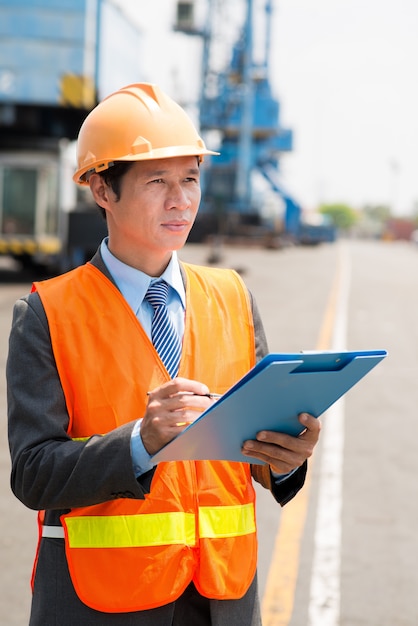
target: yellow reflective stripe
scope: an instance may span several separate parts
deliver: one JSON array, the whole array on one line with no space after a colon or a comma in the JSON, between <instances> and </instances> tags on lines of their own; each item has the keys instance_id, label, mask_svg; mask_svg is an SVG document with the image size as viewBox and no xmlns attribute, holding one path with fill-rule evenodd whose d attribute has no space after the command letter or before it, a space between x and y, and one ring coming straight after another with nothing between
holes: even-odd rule
<instances>
[{"instance_id":1,"label":"yellow reflective stripe","mask_svg":"<svg viewBox=\"0 0 418 626\"><path fill-rule=\"evenodd\" d=\"M193 513L172 512L166 513L132 515L67 517L65 521L67 528L70 548L122 548L141 547L176 544L195 545L195 517Z\"/></svg>"},{"instance_id":2,"label":"yellow reflective stripe","mask_svg":"<svg viewBox=\"0 0 418 626\"><path fill-rule=\"evenodd\" d=\"M199 536L202 538L220 538L240 536L256 532L255 516L253 502L245 505L241 505L214 507L199 507Z\"/></svg>"},{"instance_id":3,"label":"yellow reflective stripe","mask_svg":"<svg viewBox=\"0 0 418 626\"><path fill-rule=\"evenodd\" d=\"M163 545L176 545L180 544L192 546L196 544L194 514L181 512L109 516L91 516L67 517L65 521L67 528L70 548L118 548L145 547ZM241 536L256 532L254 505L251 503L244 505L199 508L199 538L221 538Z\"/></svg>"}]
</instances>

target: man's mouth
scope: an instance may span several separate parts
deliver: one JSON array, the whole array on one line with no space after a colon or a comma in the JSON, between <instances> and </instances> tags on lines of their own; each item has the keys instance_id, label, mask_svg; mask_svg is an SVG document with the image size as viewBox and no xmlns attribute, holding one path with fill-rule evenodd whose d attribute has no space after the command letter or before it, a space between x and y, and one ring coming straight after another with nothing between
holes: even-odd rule
<instances>
[{"instance_id":1,"label":"man's mouth","mask_svg":"<svg viewBox=\"0 0 418 626\"><path fill-rule=\"evenodd\" d=\"M189 226L189 222L187 221L170 221L172 222L162 223L163 227L175 232L176 231L182 231Z\"/></svg>"}]
</instances>

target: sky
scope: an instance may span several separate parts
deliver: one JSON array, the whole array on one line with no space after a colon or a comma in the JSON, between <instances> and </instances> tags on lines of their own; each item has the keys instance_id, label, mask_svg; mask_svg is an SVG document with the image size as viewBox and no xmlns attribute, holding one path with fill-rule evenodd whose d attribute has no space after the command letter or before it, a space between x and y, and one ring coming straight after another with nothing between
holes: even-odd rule
<instances>
[{"instance_id":1,"label":"sky","mask_svg":"<svg viewBox=\"0 0 418 626\"><path fill-rule=\"evenodd\" d=\"M418 0L275 0L271 27L270 80L274 94L281 104L281 125L293 131L293 150L283 155L280 164L283 185L307 211L322 203L344 202L355 208L380 204L389 205L395 215L406 216L418 211ZM201 47L197 39L172 32L176 0L114 0L141 31L140 63L142 80L158 83L176 99L189 103L197 100L200 85ZM227 53L245 14L245 0L214 1L224 13L221 17L220 58ZM258 32L263 34L264 0L254 0ZM204 16L208 0L195 0L197 17ZM258 43L262 45L262 34L258 35Z\"/></svg>"}]
</instances>

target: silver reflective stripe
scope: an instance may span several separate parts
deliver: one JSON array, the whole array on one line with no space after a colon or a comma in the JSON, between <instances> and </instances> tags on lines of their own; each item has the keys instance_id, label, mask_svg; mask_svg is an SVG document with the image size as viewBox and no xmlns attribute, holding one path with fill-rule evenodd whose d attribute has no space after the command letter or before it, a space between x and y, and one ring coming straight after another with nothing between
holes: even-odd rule
<instances>
[{"instance_id":1,"label":"silver reflective stripe","mask_svg":"<svg viewBox=\"0 0 418 626\"><path fill-rule=\"evenodd\" d=\"M57 526L43 525L42 530L42 537L51 538L57 538L64 539L64 530L62 526Z\"/></svg>"}]
</instances>

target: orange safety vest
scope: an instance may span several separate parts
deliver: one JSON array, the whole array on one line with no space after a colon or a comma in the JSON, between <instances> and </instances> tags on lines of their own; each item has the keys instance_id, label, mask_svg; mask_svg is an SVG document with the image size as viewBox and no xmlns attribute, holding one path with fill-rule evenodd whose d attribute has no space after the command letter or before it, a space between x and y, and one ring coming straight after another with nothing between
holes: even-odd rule
<instances>
[{"instance_id":1,"label":"orange safety vest","mask_svg":"<svg viewBox=\"0 0 418 626\"><path fill-rule=\"evenodd\" d=\"M161 462L155 470L150 491L144 499L118 499L91 506L74 509L60 518L64 527L67 560L73 584L80 599L88 606L103 612L126 612L154 608L176 600L192 580L201 594L214 599L238 599L245 594L254 577L257 561L255 496L249 464L214 461ZM148 391L169 380L169 375L133 311L115 286L92 264L88 263L64 275L35 284L47 315L53 350L69 414L69 434L73 439L106 433L145 414ZM186 317L179 376L199 380L215 392L223 393L255 364L254 329L248 293L239 276L233 271L184 265L186 276Z\"/></svg>"}]
</instances>

